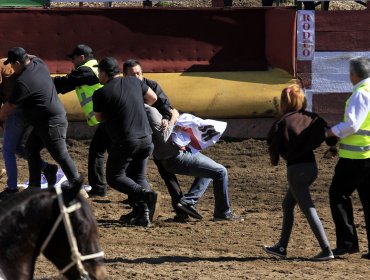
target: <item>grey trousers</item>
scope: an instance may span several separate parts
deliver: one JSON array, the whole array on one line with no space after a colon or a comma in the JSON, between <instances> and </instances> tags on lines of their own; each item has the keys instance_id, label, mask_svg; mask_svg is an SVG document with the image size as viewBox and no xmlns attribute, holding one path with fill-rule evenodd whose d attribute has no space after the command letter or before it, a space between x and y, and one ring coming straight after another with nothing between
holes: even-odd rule
<instances>
[{"instance_id":1,"label":"grey trousers","mask_svg":"<svg viewBox=\"0 0 370 280\"><path fill-rule=\"evenodd\" d=\"M317 166L315 162L305 163L290 165L287 170L288 184L289 186L282 205L283 207L283 224L279 246L287 247L294 221L294 209L297 203L307 219L310 226L322 249L330 246L323 227L313 203L309 190L310 185L314 182L317 177Z\"/></svg>"}]
</instances>

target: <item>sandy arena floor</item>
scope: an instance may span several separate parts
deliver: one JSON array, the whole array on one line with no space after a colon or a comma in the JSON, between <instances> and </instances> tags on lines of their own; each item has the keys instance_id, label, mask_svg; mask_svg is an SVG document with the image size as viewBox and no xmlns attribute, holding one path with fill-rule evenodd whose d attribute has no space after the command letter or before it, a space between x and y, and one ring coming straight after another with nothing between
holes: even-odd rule
<instances>
[{"instance_id":1,"label":"sandy arena floor","mask_svg":"<svg viewBox=\"0 0 370 280\"><path fill-rule=\"evenodd\" d=\"M204 152L228 168L229 174L229 190L233 211L245 218L245 222L211 222L213 204L212 185L197 207L205 218L201 221L192 221L185 224L171 222L173 215L170 206L170 198L151 160L148 170L148 176L155 189L161 191L163 195L162 214L152 228L128 227L116 222L121 215L130 211L122 202L127 197L110 188L107 198L90 200L98 222L102 246L105 252L105 261L109 279L213 279L275 279L369 279L369 261L360 259L360 253L327 262L315 263L307 260L319 251L319 246L301 213L297 210L295 225L288 251L289 259L279 260L264 253L261 248L263 244L271 244L276 241L279 235L282 215L281 204L286 185L285 166L283 162L277 167L272 167L269 163L265 141L247 140L240 142L221 142ZM328 190L336 160L322 160L324 147L317 151L320 172L318 179L312 187L312 194L332 246L335 245L334 229L328 202ZM86 174L88 141L69 140L70 153L77 163L81 173ZM56 279L57 271L44 257L40 257L37 263L35 279ZM363 252L367 249L363 214L357 195L355 195L354 206L360 239L360 247ZM26 162L20 160L20 180L26 180L28 175ZM191 178L179 177L184 190L190 186ZM5 179L1 179L1 184L5 186Z\"/></svg>"}]
</instances>

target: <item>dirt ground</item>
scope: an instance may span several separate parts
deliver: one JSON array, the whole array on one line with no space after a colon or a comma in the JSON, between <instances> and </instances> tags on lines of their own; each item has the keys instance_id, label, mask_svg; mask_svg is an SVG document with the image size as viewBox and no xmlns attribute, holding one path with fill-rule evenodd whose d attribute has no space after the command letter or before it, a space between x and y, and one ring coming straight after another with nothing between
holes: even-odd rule
<instances>
[{"instance_id":1,"label":"dirt ground","mask_svg":"<svg viewBox=\"0 0 370 280\"><path fill-rule=\"evenodd\" d=\"M199 204L198 209L204 216L203 221L192 221L184 224L174 223L171 219L174 215L170 207L170 198L151 160L148 169L148 177L154 189L163 192L162 211L158 221L150 228L130 227L120 224L118 220L122 214L128 213L129 209L121 202L127 197L110 188L106 198L89 200L98 221L101 244L105 252L105 263L110 279L213 279L336 279L369 279L369 261L360 259L360 253L327 262L315 263L307 259L319 252L319 246L302 215L298 210L290 244L288 248L289 259L279 260L264 253L261 248L265 244L273 244L279 236L282 215L281 204L286 187L285 165L282 161L278 167L272 167L269 163L265 142L258 140L247 140L239 142L220 142L204 152L228 168L229 176L229 190L233 211L246 219L242 222L211 222L214 199L211 185ZM321 159L325 148L321 148L316 152L320 170L319 177L312 187L312 195L332 246L335 246L335 233L328 202L328 190L336 160L327 160ZM88 141L69 140L69 149L82 174L86 174L87 164ZM53 265L43 257L39 257L36 267L35 280L56 279L57 272ZM365 252L367 247L362 209L356 194L354 200L354 208L360 239L361 252ZM19 160L20 180L26 180L28 172L26 162ZM179 177L184 191L190 186L192 178ZM1 184L5 186L5 179L1 179Z\"/></svg>"}]
</instances>

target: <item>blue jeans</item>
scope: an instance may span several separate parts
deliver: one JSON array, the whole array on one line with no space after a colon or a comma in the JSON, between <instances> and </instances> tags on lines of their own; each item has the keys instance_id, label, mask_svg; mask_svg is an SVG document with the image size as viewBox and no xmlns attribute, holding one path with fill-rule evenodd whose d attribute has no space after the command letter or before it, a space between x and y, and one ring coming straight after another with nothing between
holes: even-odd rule
<instances>
[{"instance_id":1,"label":"blue jeans","mask_svg":"<svg viewBox=\"0 0 370 280\"><path fill-rule=\"evenodd\" d=\"M175 174L194 176L196 177L188 193L181 198L180 202L187 205L195 205L206 190L211 180L213 180L215 201L214 216L219 217L223 217L231 211L228 193L228 176L226 168L222 165L217 163L201 153L193 154L187 151L182 153L182 151L175 157L162 160L163 166L169 171Z\"/></svg>"},{"instance_id":2,"label":"blue jeans","mask_svg":"<svg viewBox=\"0 0 370 280\"><path fill-rule=\"evenodd\" d=\"M23 116L23 112L21 108L17 108L15 112L10 115L7 119L4 125L3 140L3 157L7 174L7 185L9 189L17 189L17 177L18 173L17 170L16 153L22 156L25 156L25 150L20 147L19 143L23 134L24 128L25 130L25 125Z\"/></svg>"}]
</instances>

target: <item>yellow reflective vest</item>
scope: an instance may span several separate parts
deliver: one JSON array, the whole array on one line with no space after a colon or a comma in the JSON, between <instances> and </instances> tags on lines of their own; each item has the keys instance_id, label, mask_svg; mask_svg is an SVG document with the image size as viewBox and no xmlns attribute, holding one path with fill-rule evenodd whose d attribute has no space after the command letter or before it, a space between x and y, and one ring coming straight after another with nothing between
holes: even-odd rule
<instances>
[{"instance_id":1,"label":"yellow reflective vest","mask_svg":"<svg viewBox=\"0 0 370 280\"><path fill-rule=\"evenodd\" d=\"M370 158L370 111L365 120L357 132L340 140L339 155L341 158L358 159L363 159ZM365 91L368 94L370 94L370 82L366 81L357 87L356 87L353 92L350 98L346 101L345 110L347 109L348 103L353 94L359 90ZM344 117L344 121L346 121L346 117Z\"/></svg>"},{"instance_id":2,"label":"yellow reflective vest","mask_svg":"<svg viewBox=\"0 0 370 280\"><path fill-rule=\"evenodd\" d=\"M75 90L80 104L86 118L87 122L89 126L94 126L98 124L99 122L97 121L93 111L93 105L92 98L93 94L95 91L103 86L99 83L98 83L94 85L86 85L78 86ZM81 67L87 67L91 68L95 75L98 77L98 72L97 67L93 67L93 66L98 64L98 62L94 59L88 61L82 65L80 65L77 69Z\"/></svg>"}]
</instances>

